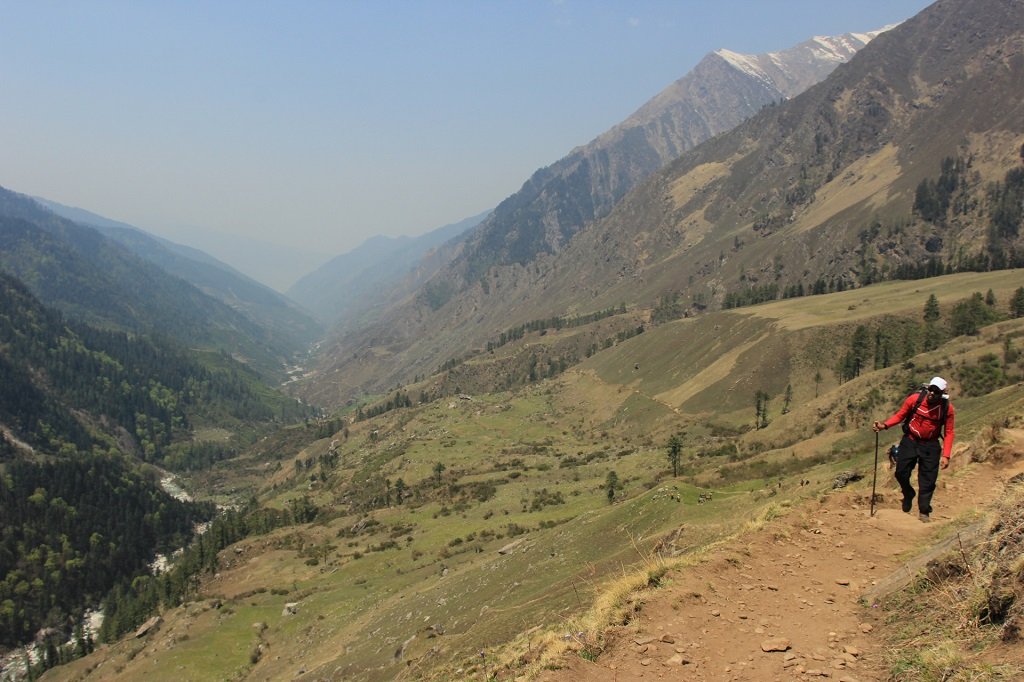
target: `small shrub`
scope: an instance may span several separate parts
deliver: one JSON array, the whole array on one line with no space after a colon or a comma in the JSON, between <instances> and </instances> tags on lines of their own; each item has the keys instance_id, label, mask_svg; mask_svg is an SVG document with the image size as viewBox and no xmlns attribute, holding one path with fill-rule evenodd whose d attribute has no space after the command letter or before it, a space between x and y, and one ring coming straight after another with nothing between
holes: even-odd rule
<instances>
[{"instance_id":1,"label":"small shrub","mask_svg":"<svg viewBox=\"0 0 1024 682\"><path fill-rule=\"evenodd\" d=\"M513 522L508 524L507 525L507 537L513 537L527 533L528 529L517 524Z\"/></svg>"},{"instance_id":2,"label":"small shrub","mask_svg":"<svg viewBox=\"0 0 1024 682\"><path fill-rule=\"evenodd\" d=\"M530 512L541 511L545 506L564 504L565 502L563 494L559 491L550 492L546 488L534 492L533 499L530 506Z\"/></svg>"}]
</instances>

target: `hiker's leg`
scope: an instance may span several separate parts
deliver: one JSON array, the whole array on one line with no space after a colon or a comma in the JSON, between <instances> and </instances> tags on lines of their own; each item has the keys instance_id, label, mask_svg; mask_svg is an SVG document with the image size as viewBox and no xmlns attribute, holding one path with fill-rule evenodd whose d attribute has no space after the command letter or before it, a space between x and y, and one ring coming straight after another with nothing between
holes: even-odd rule
<instances>
[{"instance_id":1,"label":"hiker's leg","mask_svg":"<svg viewBox=\"0 0 1024 682\"><path fill-rule=\"evenodd\" d=\"M904 499L908 500L914 498L915 492L910 482L911 475L917 463L918 457L917 443L906 437L901 440L898 450L895 474L895 477L901 488Z\"/></svg>"},{"instance_id":2,"label":"hiker's leg","mask_svg":"<svg viewBox=\"0 0 1024 682\"><path fill-rule=\"evenodd\" d=\"M932 510L931 505L931 500L935 489L938 476L941 451L941 447L938 441L921 444L920 453L920 466L918 474L919 493L918 504L919 511L924 514L930 514Z\"/></svg>"}]
</instances>

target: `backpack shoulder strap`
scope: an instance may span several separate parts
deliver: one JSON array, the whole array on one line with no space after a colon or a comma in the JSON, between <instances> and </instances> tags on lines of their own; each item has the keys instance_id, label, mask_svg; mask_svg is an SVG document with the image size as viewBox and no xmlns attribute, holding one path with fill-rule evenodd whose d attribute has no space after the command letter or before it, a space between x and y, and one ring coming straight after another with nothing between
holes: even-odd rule
<instances>
[{"instance_id":1,"label":"backpack shoulder strap","mask_svg":"<svg viewBox=\"0 0 1024 682\"><path fill-rule=\"evenodd\" d=\"M909 433L909 423L925 399L927 392L927 388L923 388L918 392L918 396L913 408L906 415L902 423L902 427L905 434Z\"/></svg>"}]
</instances>

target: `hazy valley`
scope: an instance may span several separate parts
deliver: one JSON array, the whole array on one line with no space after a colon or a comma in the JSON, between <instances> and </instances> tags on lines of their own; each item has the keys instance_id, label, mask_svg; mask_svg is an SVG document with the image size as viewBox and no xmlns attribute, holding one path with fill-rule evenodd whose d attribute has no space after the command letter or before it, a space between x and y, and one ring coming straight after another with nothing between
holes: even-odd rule
<instances>
[{"instance_id":1,"label":"hazy valley","mask_svg":"<svg viewBox=\"0 0 1024 682\"><path fill-rule=\"evenodd\" d=\"M720 635L712 636L727 597L714 572L790 596L791 615L822 600L823 580L792 569L810 553L854 556L853 541L804 537L825 512L908 544L870 561L886 570L992 516L1004 530L1020 520L1021 500L1012 478L1024 457L1024 5L1004 0L942 1L880 33L821 38L763 56L717 50L621 123L536 173L494 210L406 239L378 238L333 259L281 294L200 251L90 213L0 189L0 510L0 641L5 679L153 680L627 679L682 669L695 680L745 679ZM859 603L877 584L858 582L816 628L841 630L858 654L842 650L839 635L823 644L849 679L1018 679L1023 672L1021 566L968 546L914 584L914 594L957 594L933 620L887 593ZM869 426L934 374L948 378L956 408L956 461L935 498L950 502L927 533L892 511L896 492ZM790 678L818 665L809 647L796 643L787 661L749 658L751 668ZM697 619L690 641L639 640L676 616ZM760 642L781 628L753 612L730 622ZM878 473L882 525L864 525L873 475ZM765 554L765 574L750 578L751 545ZM999 535L998 543L1018 553L1015 537ZM91 631L82 618L102 609Z\"/></svg>"}]
</instances>

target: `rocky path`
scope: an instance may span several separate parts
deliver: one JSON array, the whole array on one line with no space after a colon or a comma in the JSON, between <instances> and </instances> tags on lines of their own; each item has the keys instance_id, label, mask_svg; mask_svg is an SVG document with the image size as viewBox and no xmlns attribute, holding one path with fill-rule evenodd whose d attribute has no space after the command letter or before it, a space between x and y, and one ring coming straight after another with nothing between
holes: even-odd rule
<instances>
[{"instance_id":1,"label":"rocky path","mask_svg":"<svg viewBox=\"0 0 1024 682\"><path fill-rule=\"evenodd\" d=\"M566 668L544 674L543 682L652 680L739 681L830 679L845 682L867 682L885 679L882 645L877 635L884 615L860 599L896 573L915 574L916 567L908 565L918 553L951 533L950 522L969 508L982 507L1002 490L1004 481L1024 470L1024 461L1008 466L974 464L942 474L934 500L933 522L927 524L899 510L899 496L881 464L879 470L879 489L884 498L871 517L867 504L871 489L831 493L795 509L726 547L712 551L701 565L669 575L670 583L650 597L631 624L609 630L606 649L594 663L575 656L565 662Z\"/></svg>"}]
</instances>

